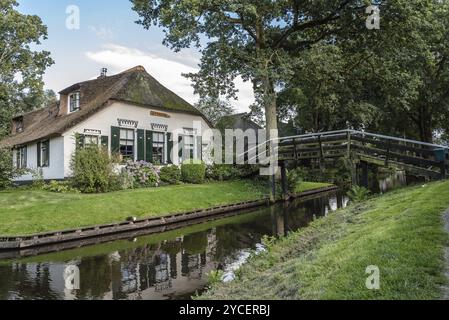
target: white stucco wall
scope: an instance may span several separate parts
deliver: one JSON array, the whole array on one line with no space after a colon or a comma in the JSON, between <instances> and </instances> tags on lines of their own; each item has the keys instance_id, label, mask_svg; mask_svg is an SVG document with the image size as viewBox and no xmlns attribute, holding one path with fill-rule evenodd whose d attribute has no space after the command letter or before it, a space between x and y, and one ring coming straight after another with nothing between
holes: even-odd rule
<instances>
[{"instance_id":1,"label":"white stucco wall","mask_svg":"<svg viewBox=\"0 0 449 320\"><path fill-rule=\"evenodd\" d=\"M50 163L49 167L42 168L43 178L46 180L55 180L64 179L64 169L65 165L64 152L64 137L56 137L50 139ZM37 143L27 145L27 168L31 170L37 170ZM15 181L19 182L28 181L32 180L32 175L33 174L29 173L25 175L15 179ZM13 160L16 164L16 151L13 154Z\"/></svg>"},{"instance_id":2,"label":"white stucco wall","mask_svg":"<svg viewBox=\"0 0 449 320\"><path fill-rule=\"evenodd\" d=\"M84 134L84 130L100 130L102 136L109 136L109 150L111 150L111 126L119 127L118 119L124 119L138 122L137 129L156 131L152 129L152 124L167 125L169 130L165 131L171 133L176 130L182 130L184 128L194 128L198 129L198 133L203 137L203 144L208 144L211 139L208 129L211 129L202 117L187 114L170 112L147 108L115 101L112 105L97 113L91 117L68 131L63 135L64 145L64 176L69 177L71 173L70 166L70 159L75 149L75 142L74 137L76 133ZM152 111L157 112L161 112L170 116L170 118L157 117L150 115ZM134 142L137 146L137 141Z\"/></svg>"}]
</instances>

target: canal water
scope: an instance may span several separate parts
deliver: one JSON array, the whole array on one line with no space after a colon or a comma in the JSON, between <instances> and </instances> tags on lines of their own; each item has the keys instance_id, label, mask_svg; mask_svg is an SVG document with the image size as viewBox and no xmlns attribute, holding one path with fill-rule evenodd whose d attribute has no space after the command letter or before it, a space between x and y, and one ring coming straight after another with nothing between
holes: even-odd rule
<instances>
[{"instance_id":1,"label":"canal water","mask_svg":"<svg viewBox=\"0 0 449 320\"><path fill-rule=\"evenodd\" d=\"M224 270L226 280L232 279L234 270L246 260L251 253L263 250L262 239L265 235L280 237L306 226L313 220L330 214L338 208L347 206L347 199L338 193L332 193L306 201L296 200L286 205L282 204L267 208L259 209L240 215L187 227L163 233L150 235L127 240L121 240L37 256L10 260L0 260L0 299L56 299L60 300L87 299L143 299L147 300L188 299L193 295L203 291L208 281L208 273L213 270ZM75 274L68 288L63 276L68 269ZM79 289L70 288L79 280Z\"/></svg>"}]
</instances>

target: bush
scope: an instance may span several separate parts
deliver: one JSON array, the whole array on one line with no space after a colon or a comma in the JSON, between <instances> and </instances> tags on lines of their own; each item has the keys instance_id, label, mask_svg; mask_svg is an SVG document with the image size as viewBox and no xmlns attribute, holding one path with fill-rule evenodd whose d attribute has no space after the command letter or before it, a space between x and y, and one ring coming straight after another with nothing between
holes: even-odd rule
<instances>
[{"instance_id":1,"label":"bush","mask_svg":"<svg viewBox=\"0 0 449 320\"><path fill-rule=\"evenodd\" d=\"M288 185L290 192L294 193L297 191L295 191L298 185L302 182L306 180L308 175L306 169L301 167L299 167L293 170L289 171L288 171L287 175Z\"/></svg>"},{"instance_id":2,"label":"bush","mask_svg":"<svg viewBox=\"0 0 449 320\"><path fill-rule=\"evenodd\" d=\"M0 148L0 189L4 189L11 186L13 179L25 173L25 170L19 170L14 166L13 161L12 154L10 150L4 148Z\"/></svg>"},{"instance_id":3,"label":"bush","mask_svg":"<svg viewBox=\"0 0 449 320\"><path fill-rule=\"evenodd\" d=\"M222 181L242 179L252 176L258 172L259 168L255 165L231 165L219 164L215 164L207 167L206 174L207 179L210 180Z\"/></svg>"},{"instance_id":4,"label":"bush","mask_svg":"<svg viewBox=\"0 0 449 320\"><path fill-rule=\"evenodd\" d=\"M134 162L129 160L126 165L125 170L129 175L133 177L134 181L134 187L156 187L160 184L159 174L158 170L150 163L142 161Z\"/></svg>"},{"instance_id":5,"label":"bush","mask_svg":"<svg viewBox=\"0 0 449 320\"><path fill-rule=\"evenodd\" d=\"M187 162L181 165L181 177L183 182L188 183L196 184L200 184L205 182L206 172L206 165L203 163Z\"/></svg>"},{"instance_id":6,"label":"bush","mask_svg":"<svg viewBox=\"0 0 449 320\"><path fill-rule=\"evenodd\" d=\"M178 166L173 165L171 166L167 166L162 168L160 172L160 180L165 183L175 185L175 184L179 184L181 180L181 172Z\"/></svg>"},{"instance_id":7,"label":"bush","mask_svg":"<svg viewBox=\"0 0 449 320\"><path fill-rule=\"evenodd\" d=\"M351 202L355 203L364 201L368 199L370 194L370 191L364 187L357 186L353 186L348 192L347 195L349 198Z\"/></svg>"},{"instance_id":8,"label":"bush","mask_svg":"<svg viewBox=\"0 0 449 320\"><path fill-rule=\"evenodd\" d=\"M113 161L109 156L107 150L95 146L91 146L76 151L73 155L71 160L72 180L73 186L84 193L100 193L113 191L114 183L116 177L113 171Z\"/></svg>"},{"instance_id":9,"label":"bush","mask_svg":"<svg viewBox=\"0 0 449 320\"><path fill-rule=\"evenodd\" d=\"M51 182L42 186L42 190L58 193L77 193L81 192L78 189L74 188L69 184L71 183L65 182L51 181Z\"/></svg>"}]
</instances>

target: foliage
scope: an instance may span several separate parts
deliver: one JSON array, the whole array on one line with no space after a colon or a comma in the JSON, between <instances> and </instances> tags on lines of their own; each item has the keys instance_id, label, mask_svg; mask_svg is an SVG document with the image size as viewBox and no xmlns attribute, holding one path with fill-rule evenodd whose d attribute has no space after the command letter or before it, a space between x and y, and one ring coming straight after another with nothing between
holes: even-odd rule
<instances>
[{"instance_id":1,"label":"foliage","mask_svg":"<svg viewBox=\"0 0 449 320\"><path fill-rule=\"evenodd\" d=\"M354 186L348 191L347 195L349 198L351 202L356 203L364 201L368 199L370 194L370 192L367 188L359 186Z\"/></svg>"},{"instance_id":2,"label":"foliage","mask_svg":"<svg viewBox=\"0 0 449 320\"><path fill-rule=\"evenodd\" d=\"M222 280L224 273L222 270L212 270L207 274L208 284L211 285L222 282Z\"/></svg>"},{"instance_id":3,"label":"foliage","mask_svg":"<svg viewBox=\"0 0 449 320\"><path fill-rule=\"evenodd\" d=\"M0 148L0 190L11 186L12 180L13 179L23 174L25 172L22 170L18 170L14 165L11 151L5 148Z\"/></svg>"},{"instance_id":4,"label":"foliage","mask_svg":"<svg viewBox=\"0 0 449 320\"><path fill-rule=\"evenodd\" d=\"M197 184L201 184L205 182L206 174L206 165L203 163L186 162L181 165L181 178L183 182L188 183Z\"/></svg>"},{"instance_id":5,"label":"foliage","mask_svg":"<svg viewBox=\"0 0 449 320\"><path fill-rule=\"evenodd\" d=\"M0 138L10 132L10 128L11 118L16 115L33 109L41 105L40 100L43 94L43 82L42 77L46 68L54 62L49 56L49 52L43 51L33 51L32 48L41 44L41 39L47 39L47 28L43 25L41 20L38 16L26 15L19 12L16 8L19 4L14 0L2 0L0 3L0 80Z\"/></svg>"},{"instance_id":6,"label":"foliage","mask_svg":"<svg viewBox=\"0 0 449 320\"><path fill-rule=\"evenodd\" d=\"M206 171L206 177L208 180L221 181L225 181L243 179L251 177L258 173L259 167L256 165L234 165L218 164L208 165Z\"/></svg>"},{"instance_id":7,"label":"foliage","mask_svg":"<svg viewBox=\"0 0 449 320\"><path fill-rule=\"evenodd\" d=\"M161 168L160 173L160 178L162 182L173 185L179 184L181 181L181 172L179 167L175 165L171 165L173 166L168 166Z\"/></svg>"},{"instance_id":8,"label":"foliage","mask_svg":"<svg viewBox=\"0 0 449 320\"><path fill-rule=\"evenodd\" d=\"M135 162L131 161L128 161L124 170L131 176L134 178L134 186L145 187L157 187L160 182L159 173L155 166L149 163L142 161Z\"/></svg>"},{"instance_id":9,"label":"foliage","mask_svg":"<svg viewBox=\"0 0 449 320\"><path fill-rule=\"evenodd\" d=\"M53 180L48 183L49 184L45 184L42 186L42 190L57 193L78 193L81 192L77 189L72 187L70 183L71 182L64 181L66 182L55 181Z\"/></svg>"},{"instance_id":10,"label":"foliage","mask_svg":"<svg viewBox=\"0 0 449 320\"><path fill-rule=\"evenodd\" d=\"M44 187L45 183L43 175L43 171L42 168L37 168L32 170L31 169L32 181L33 179L32 186L33 188L38 190L42 190Z\"/></svg>"},{"instance_id":11,"label":"foliage","mask_svg":"<svg viewBox=\"0 0 449 320\"><path fill-rule=\"evenodd\" d=\"M307 176L307 169L303 167L298 167L294 169L287 172L288 187L290 191L291 192L295 192L297 186L305 180Z\"/></svg>"},{"instance_id":12,"label":"foliage","mask_svg":"<svg viewBox=\"0 0 449 320\"><path fill-rule=\"evenodd\" d=\"M72 172L72 182L74 187L85 193L96 193L113 191L115 176L113 169L113 162L108 153L104 148L100 148L95 146L88 147L76 150L72 156L70 165Z\"/></svg>"},{"instance_id":13,"label":"foliage","mask_svg":"<svg viewBox=\"0 0 449 320\"><path fill-rule=\"evenodd\" d=\"M234 108L227 101L223 101L218 98L208 97L204 97L194 106L201 112L210 120L213 125L216 125L220 119L224 116L230 115L234 113Z\"/></svg>"},{"instance_id":14,"label":"foliage","mask_svg":"<svg viewBox=\"0 0 449 320\"><path fill-rule=\"evenodd\" d=\"M277 128L277 109L276 102L277 88L293 77L297 57L312 44L323 39L333 39L340 30L365 29L362 9L358 11L360 0L341 1L337 0L293 1L220 1L206 0L202 1L186 0L179 1L167 0L132 0L133 8L141 18L139 23L148 29L156 25L162 28L166 35L163 43L177 51L194 45L201 47L205 37L208 42L201 48L202 56L199 73L188 75L194 83L195 91L202 97L217 97L224 95L228 98L236 98L235 80L240 76L243 80L252 82L258 107L265 110L266 123L269 130Z\"/></svg>"}]
</instances>

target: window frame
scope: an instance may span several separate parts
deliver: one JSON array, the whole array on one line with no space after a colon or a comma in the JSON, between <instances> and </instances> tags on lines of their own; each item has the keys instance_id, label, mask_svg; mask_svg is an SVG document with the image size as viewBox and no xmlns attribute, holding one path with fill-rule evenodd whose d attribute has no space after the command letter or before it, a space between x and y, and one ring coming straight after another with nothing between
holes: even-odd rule
<instances>
[{"instance_id":1,"label":"window frame","mask_svg":"<svg viewBox=\"0 0 449 320\"><path fill-rule=\"evenodd\" d=\"M78 91L70 94L69 93L68 100L68 105L69 113L71 113L76 112L80 110L80 92ZM72 108L72 107L75 103L75 108ZM73 105L72 101L76 101L75 102Z\"/></svg>"},{"instance_id":2,"label":"window frame","mask_svg":"<svg viewBox=\"0 0 449 320\"><path fill-rule=\"evenodd\" d=\"M50 140L45 140L40 142L40 148L38 151L40 154L39 161L40 159L39 168L48 168L50 165ZM44 162L44 151L45 149L46 158L46 162Z\"/></svg>"},{"instance_id":3,"label":"window frame","mask_svg":"<svg viewBox=\"0 0 449 320\"><path fill-rule=\"evenodd\" d=\"M162 165L165 163L166 159L165 153L166 149L166 134L165 132L161 132L153 131L152 134L152 164L158 165ZM162 149L161 153L155 152L155 149L160 149L158 148ZM156 154L158 157L158 159L155 158ZM161 139L155 139L157 138L163 138Z\"/></svg>"},{"instance_id":4,"label":"window frame","mask_svg":"<svg viewBox=\"0 0 449 320\"><path fill-rule=\"evenodd\" d=\"M122 157L126 160L132 160L134 161L136 153L136 130L132 129L124 128L120 128L119 145L119 152ZM123 153L122 148L123 147L129 147L132 146L132 154L130 154L127 150L126 154ZM122 139L122 131L126 132L126 139ZM129 138L127 134L131 132L132 132L132 139ZM123 141L127 142L125 143L127 144L122 144Z\"/></svg>"},{"instance_id":5,"label":"window frame","mask_svg":"<svg viewBox=\"0 0 449 320\"><path fill-rule=\"evenodd\" d=\"M16 149L16 168L19 169L26 169L27 167L27 146L22 146Z\"/></svg>"}]
</instances>

